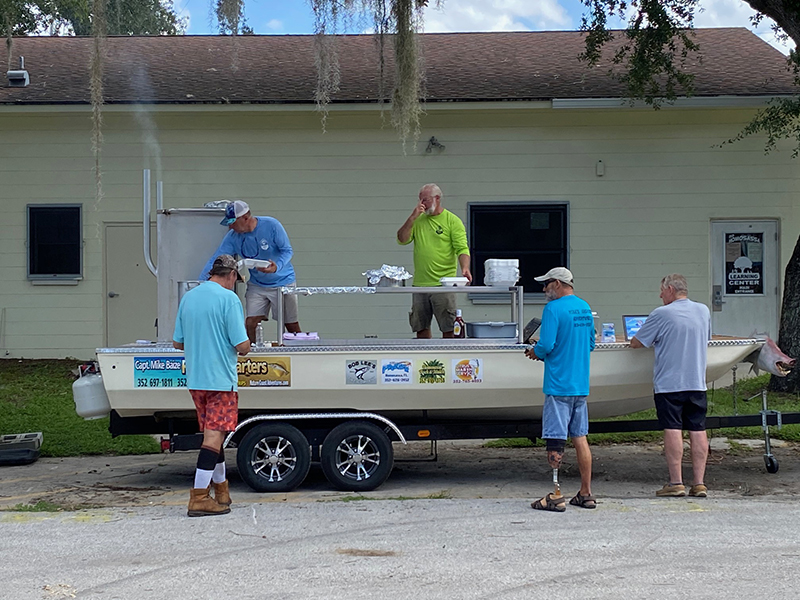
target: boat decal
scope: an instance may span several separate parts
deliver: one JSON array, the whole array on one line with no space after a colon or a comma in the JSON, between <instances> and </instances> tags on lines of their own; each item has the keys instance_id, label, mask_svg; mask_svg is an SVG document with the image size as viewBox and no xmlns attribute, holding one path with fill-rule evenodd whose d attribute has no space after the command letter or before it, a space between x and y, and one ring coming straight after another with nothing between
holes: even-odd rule
<instances>
[{"instance_id":1,"label":"boat decal","mask_svg":"<svg viewBox=\"0 0 800 600\"><path fill-rule=\"evenodd\" d=\"M184 356L133 356L133 374L134 388L175 388L186 387L186 367Z\"/></svg>"},{"instance_id":2,"label":"boat decal","mask_svg":"<svg viewBox=\"0 0 800 600\"><path fill-rule=\"evenodd\" d=\"M469 383L483 383L483 359L479 358L469 358L467 359L452 359L452 369L453 371L452 382L456 384Z\"/></svg>"},{"instance_id":3,"label":"boat decal","mask_svg":"<svg viewBox=\"0 0 800 600\"><path fill-rule=\"evenodd\" d=\"M418 382L421 384L442 384L446 383L447 376L445 363L439 359L430 359L426 360L418 361Z\"/></svg>"},{"instance_id":4,"label":"boat decal","mask_svg":"<svg viewBox=\"0 0 800 600\"><path fill-rule=\"evenodd\" d=\"M355 359L346 361L345 383L348 385L364 385L377 384L377 360L372 360Z\"/></svg>"},{"instance_id":5,"label":"boat decal","mask_svg":"<svg viewBox=\"0 0 800 600\"><path fill-rule=\"evenodd\" d=\"M381 359L381 384L412 384L412 361L409 359Z\"/></svg>"},{"instance_id":6,"label":"boat decal","mask_svg":"<svg viewBox=\"0 0 800 600\"><path fill-rule=\"evenodd\" d=\"M238 357L237 367L238 387L291 387L291 357Z\"/></svg>"}]
</instances>

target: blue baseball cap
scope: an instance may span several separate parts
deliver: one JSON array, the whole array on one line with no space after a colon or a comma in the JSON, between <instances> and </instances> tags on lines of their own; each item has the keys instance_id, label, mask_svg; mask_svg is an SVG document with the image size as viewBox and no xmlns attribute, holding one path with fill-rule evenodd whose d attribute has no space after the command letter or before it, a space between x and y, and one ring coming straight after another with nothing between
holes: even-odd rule
<instances>
[{"instance_id":1,"label":"blue baseball cap","mask_svg":"<svg viewBox=\"0 0 800 600\"><path fill-rule=\"evenodd\" d=\"M235 222L240 217L250 212L249 206L245 201L237 200L229 203L226 208L225 216L220 223L221 225L228 226Z\"/></svg>"}]
</instances>

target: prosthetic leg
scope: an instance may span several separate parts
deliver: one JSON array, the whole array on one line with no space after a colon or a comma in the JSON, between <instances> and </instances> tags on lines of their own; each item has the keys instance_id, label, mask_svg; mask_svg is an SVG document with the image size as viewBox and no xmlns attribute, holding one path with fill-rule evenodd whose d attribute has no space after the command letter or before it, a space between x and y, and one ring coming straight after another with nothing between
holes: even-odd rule
<instances>
[{"instance_id":1,"label":"prosthetic leg","mask_svg":"<svg viewBox=\"0 0 800 600\"><path fill-rule=\"evenodd\" d=\"M558 472L561 465L566 444L566 440L550 439L546 439L546 444L548 463L552 467L553 476L554 492L546 495L543 499L538 500L532 503L531 507L536 510L543 510L557 512L564 512L565 509L566 499L561 493L558 477Z\"/></svg>"},{"instance_id":2,"label":"prosthetic leg","mask_svg":"<svg viewBox=\"0 0 800 600\"><path fill-rule=\"evenodd\" d=\"M547 455L548 463L553 471L554 497L562 497L558 477L558 471L561 466L565 450L566 442L565 440L553 439L547 439L546 442Z\"/></svg>"}]
</instances>

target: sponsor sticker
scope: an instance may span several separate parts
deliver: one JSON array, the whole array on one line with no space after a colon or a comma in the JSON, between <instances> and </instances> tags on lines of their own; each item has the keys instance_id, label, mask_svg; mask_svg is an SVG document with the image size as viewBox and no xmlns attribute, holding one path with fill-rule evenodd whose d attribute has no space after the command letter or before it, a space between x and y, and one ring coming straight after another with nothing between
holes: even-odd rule
<instances>
[{"instance_id":1,"label":"sponsor sticker","mask_svg":"<svg viewBox=\"0 0 800 600\"><path fill-rule=\"evenodd\" d=\"M401 359L381 359L381 384L412 384L412 361Z\"/></svg>"},{"instance_id":2,"label":"sponsor sticker","mask_svg":"<svg viewBox=\"0 0 800 600\"><path fill-rule=\"evenodd\" d=\"M239 357L237 364L238 387L289 387L291 383L291 357Z\"/></svg>"},{"instance_id":3,"label":"sponsor sticker","mask_svg":"<svg viewBox=\"0 0 800 600\"><path fill-rule=\"evenodd\" d=\"M453 359L452 362L453 373L452 382L456 384L471 383L482 383L483 379L483 360L479 358L471 358L469 359Z\"/></svg>"},{"instance_id":4,"label":"sponsor sticker","mask_svg":"<svg viewBox=\"0 0 800 600\"><path fill-rule=\"evenodd\" d=\"M345 383L348 385L362 385L377 384L377 360L346 360L346 374Z\"/></svg>"},{"instance_id":5,"label":"sponsor sticker","mask_svg":"<svg viewBox=\"0 0 800 600\"><path fill-rule=\"evenodd\" d=\"M143 357L134 357L134 368L133 372L134 386L140 388L163 388L186 387L186 373L185 356L171 356L163 357L145 356Z\"/></svg>"},{"instance_id":6,"label":"sponsor sticker","mask_svg":"<svg viewBox=\"0 0 800 600\"><path fill-rule=\"evenodd\" d=\"M443 361L436 359L429 359L431 360L418 361L418 382L421 384L442 384L446 383L446 368Z\"/></svg>"}]
</instances>

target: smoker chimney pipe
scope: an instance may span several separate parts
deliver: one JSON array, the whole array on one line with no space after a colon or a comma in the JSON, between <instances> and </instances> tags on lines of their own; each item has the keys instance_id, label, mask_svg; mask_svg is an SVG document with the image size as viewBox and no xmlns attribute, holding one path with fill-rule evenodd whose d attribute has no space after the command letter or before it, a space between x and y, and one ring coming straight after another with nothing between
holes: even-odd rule
<instances>
[{"instance_id":1,"label":"smoker chimney pipe","mask_svg":"<svg viewBox=\"0 0 800 600\"><path fill-rule=\"evenodd\" d=\"M150 210L151 206L150 185L150 169L143 169L143 248L145 261L148 268L153 275L157 277L157 269L152 260L150 250L151 239L150 230Z\"/></svg>"}]
</instances>

